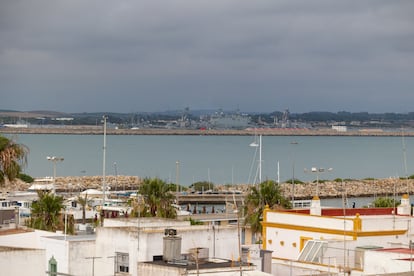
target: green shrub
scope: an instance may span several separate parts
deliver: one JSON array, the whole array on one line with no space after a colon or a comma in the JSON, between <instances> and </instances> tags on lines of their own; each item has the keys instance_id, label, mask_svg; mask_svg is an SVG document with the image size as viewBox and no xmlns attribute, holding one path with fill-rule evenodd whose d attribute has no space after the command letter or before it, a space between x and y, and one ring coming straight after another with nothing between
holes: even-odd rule
<instances>
[{"instance_id":1,"label":"green shrub","mask_svg":"<svg viewBox=\"0 0 414 276\"><path fill-rule=\"evenodd\" d=\"M195 220L190 217L189 219L188 217L188 221L190 221L190 224L193 225L201 225L205 224L201 221L197 220Z\"/></svg>"},{"instance_id":2,"label":"green shrub","mask_svg":"<svg viewBox=\"0 0 414 276\"><path fill-rule=\"evenodd\" d=\"M303 184L303 182L301 180L297 179L293 179L294 184ZM285 183L292 183L292 179L289 179L284 182Z\"/></svg>"},{"instance_id":3,"label":"green shrub","mask_svg":"<svg viewBox=\"0 0 414 276\"><path fill-rule=\"evenodd\" d=\"M392 198L388 198L380 197L373 201L373 206L376 207L390 207L399 206L397 205L401 204Z\"/></svg>"},{"instance_id":4,"label":"green shrub","mask_svg":"<svg viewBox=\"0 0 414 276\"><path fill-rule=\"evenodd\" d=\"M34 178L26 174L20 173L18 176L18 178L27 183L31 183L34 182Z\"/></svg>"}]
</instances>

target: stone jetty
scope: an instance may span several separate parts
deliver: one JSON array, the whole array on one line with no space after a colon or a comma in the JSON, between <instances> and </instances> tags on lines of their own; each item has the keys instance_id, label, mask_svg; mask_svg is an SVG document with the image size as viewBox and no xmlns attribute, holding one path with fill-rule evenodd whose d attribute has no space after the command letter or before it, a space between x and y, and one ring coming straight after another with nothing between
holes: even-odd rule
<instances>
[{"instance_id":1,"label":"stone jetty","mask_svg":"<svg viewBox=\"0 0 414 276\"><path fill-rule=\"evenodd\" d=\"M398 179L388 178L386 179L371 179L357 180L331 181L326 181L320 182L317 190L317 184L313 182L311 183L297 184L293 185L290 183L281 183L281 189L284 196L289 198L292 197L292 192L294 189L294 195L296 199L309 199L316 195L316 191L319 190L319 198L329 198L342 197L343 194L347 197L359 197L382 196L402 195L403 194L414 194L414 179Z\"/></svg>"},{"instance_id":2,"label":"stone jetty","mask_svg":"<svg viewBox=\"0 0 414 276\"><path fill-rule=\"evenodd\" d=\"M402 179L388 178L386 179L372 179L356 180L332 181L321 181L317 188L317 184L313 182L292 185L291 183L281 183L280 188L284 197L291 198L293 190L295 199L309 199L316 195L316 191L319 190L319 198L331 198L340 197L344 194L348 197L390 196L395 195L401 195L407 193L414 194L414 179ZM88 189L102 189L102 176L72 176L70 177L56 177L56 190L74 193ZM105 177L105 182L110 191L119 191L123 190L136 191L141 183L142 178L135 176L125 176L123 175L115 176L110 175ZM7 183L0 188L0 192L26 191L33 183L25 183L19 180L11 183ZM249 184L239 184L235 189L245 192L248 190ZM218 191L228 189L216 183Z\"/></svg>"},{"instance_id":3,"label":"stone jetty","mask_svg":"<svg viewBox=\"0 0 414 276\"><path fill-rule=\"evenodd\" d=\"M103 182L103 176L70 176L68 177L56 177L55 186L56 191L67 192L75 193L83 191L87 189L101 189ZM142 179L137 176L126 176L122 175L116 176L105 176L105 182L108 190L113 191L117 191L126 190L128 191L137 190ZM12 182L7 182L0 188L0 192L5 193L15 191L27 191L34 183L26 183L20 180L16 180ZM53 183L52 178L49 178L48 181L35 181L35 183L43 184Z\"/></svg>"}]
</instances>

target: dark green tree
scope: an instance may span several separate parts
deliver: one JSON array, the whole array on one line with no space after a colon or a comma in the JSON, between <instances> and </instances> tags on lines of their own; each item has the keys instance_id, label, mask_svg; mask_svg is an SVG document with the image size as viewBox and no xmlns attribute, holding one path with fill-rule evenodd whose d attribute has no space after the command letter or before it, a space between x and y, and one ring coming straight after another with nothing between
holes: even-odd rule
<instances>
[{"instance_id":1,"label":"dark green tree","mask_svg":"<svg viewBox=\"0 0 414 276\"><path fill-rule=\"evenodd\" d=\"M4 184L6 179L11 181L18 177L21 171L22 167L26 165L27 161L27 156L29 151L27 147L21 144L17 144L12 140L2 136L0 136L0 185Z\"/></svg>"},{"instance_id":2,"label":"dark green tree","mask_svg":"<svg viewBox=\"0 0 414 276\"><path fill-rule=\"evenodd\" d=\"M63 207L63 197L44 191L39 191L38 194L39 199L32 204L31 211L31 217L29 222L29 226L33 228L43 230L50 231L54 231L58 230L60 224L60 215Z\"/></svg>"},{"instance_id":3,"label":"dark green tree","mask_svg":"<svg viewBox=\"0 0 414 276\"><path fill-rule=\"evenodd\" d=\"M139 194L144 198L146 209L143 213L153 217L176 218L177 214L175 209L172 205L174 202L175 197L173 193L174 191L170 191L170 186L166 184L166 182L158 178L145 178L139 189Z\"/></svg>"},{"instance_id":4,"label":"dark green tree","mask_svg":"<svg viewBox=\"0 0 414 276\"><path fill-rule=\"evenodd\" d=\"M286 208L284 209L291 208L291 204L289 200L283 196L280 190L279 186L276 182L271 180L268 180L261 183L257 186L251 186L248 194L246 198L244 210L245 214L245 224L250 225L252 232L255 234L261 233L262 229L261 223L262 219L262 214L265 206L268 205L271 209Z\"/></svg>"},{"instance_id":5,"label":"dark green tree","mask_svg":"<svg viewBox=\"0 0 414 276\"><path fill-rule=\"evenodd\" d=\"M34 178L29 175L22 173L20 173L18 177L18 178L27 183L32 183L34 182Z\"/></svg>"},{"instance_id":6,"label":"dark green tree","mask_svg":"<svg viewBox=\"0 0 414 276\"><path fill-rule=\"evenodd\" d=\"M201 192L209 190L213 190L214 188L214 184L212 182L204 181L198 181L200 182L196 182L190 185L189 188L191 188L195 191L199 191Z\"/></svg>"}]
</instances>

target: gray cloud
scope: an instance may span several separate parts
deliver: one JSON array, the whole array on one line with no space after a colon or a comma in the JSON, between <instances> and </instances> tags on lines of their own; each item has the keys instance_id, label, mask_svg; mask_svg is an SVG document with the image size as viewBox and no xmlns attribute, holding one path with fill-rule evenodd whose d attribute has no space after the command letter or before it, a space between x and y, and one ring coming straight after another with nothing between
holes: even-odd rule
<instances>
[{"instance_id":1,"label":"gray cloud","mask_svg":"<svg viewBox=\"0 0 414 276\"><path fill-rule=\"evenodd\" d=\"M414 1L401 1L370 0L332 1L323 0L283 1L192 1L188 0L160 1L80 1L13 0L0 2L0 89L2 96L0 109L17 109L21 110L50 109L72 112L93 111L115 111L124 112L178 109L188 106L192 109L209 108L240 109L244 111L271 111L289 108L296 113L316 110L337 111L405 112L413 111L410 104L414 98L412 91L414 86Z\"/></svg>"}]
</instances>

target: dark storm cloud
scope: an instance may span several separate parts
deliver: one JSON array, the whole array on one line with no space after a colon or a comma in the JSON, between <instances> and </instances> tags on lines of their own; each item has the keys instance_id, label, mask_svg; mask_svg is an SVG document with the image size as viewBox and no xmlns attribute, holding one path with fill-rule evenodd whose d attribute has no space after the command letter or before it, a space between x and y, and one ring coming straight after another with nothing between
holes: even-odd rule
<instances>
[{"instance_id":1,"label":"dark storm cloud","mask_svg":"<svg viewBox=\"0 0 414 276\"><path fill-rule=\"evenodd\" d=\"M287 108L299 112L318 110L337 111L341 110L381 112L389 111L402 112L412 111L410 101L414 99L413 87L414 63L414 1L329 1L317 0L295 1L178 1L23 1L15 0L0 2L0 90L2 94L1 109L53 109L71 112L84 111L119 111L124 112L190 108L216 108L272 111Z\"/></svg>"}]
</instances>

